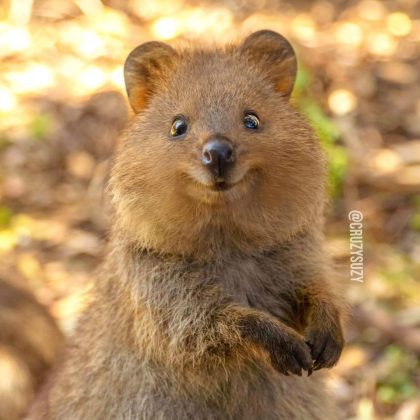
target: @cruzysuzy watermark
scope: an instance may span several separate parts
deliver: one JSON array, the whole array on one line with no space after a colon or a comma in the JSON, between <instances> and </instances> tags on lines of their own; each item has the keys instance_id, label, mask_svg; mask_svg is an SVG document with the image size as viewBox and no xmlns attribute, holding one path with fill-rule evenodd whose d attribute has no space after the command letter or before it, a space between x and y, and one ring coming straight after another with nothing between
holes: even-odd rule
<instances>
[{"instance_id":1,"label":"@cruzysuzy watermark","mask_svg":"<svg viewBox=\"0 0 420 420\"><path fill-rule=\"evenodd\" d=\"M364 282L364 266L363 243L363 215L360 211L354 210L349 212L349 230L350 252L350 277L352 281Z\"/></svg>"}]
</instances>

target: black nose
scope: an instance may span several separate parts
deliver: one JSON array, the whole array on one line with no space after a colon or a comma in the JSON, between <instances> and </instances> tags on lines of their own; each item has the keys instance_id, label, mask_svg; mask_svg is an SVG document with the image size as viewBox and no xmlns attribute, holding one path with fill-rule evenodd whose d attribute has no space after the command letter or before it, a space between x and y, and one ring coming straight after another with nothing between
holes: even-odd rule
<instances>
[{"instance_id":1,"label":"black nose","mask_svg":"<svg viewBox=\"0 0 420 420\"><path fill-rule=\"evenodd\" d=\"M214 176L221 178L223 178L228 168L234 161L234 155L232 146L230 142L222 138L213 138L206 143L203 148L202 155L202 161L204 165L210 169Z\"/></svg>"}]
</instances>

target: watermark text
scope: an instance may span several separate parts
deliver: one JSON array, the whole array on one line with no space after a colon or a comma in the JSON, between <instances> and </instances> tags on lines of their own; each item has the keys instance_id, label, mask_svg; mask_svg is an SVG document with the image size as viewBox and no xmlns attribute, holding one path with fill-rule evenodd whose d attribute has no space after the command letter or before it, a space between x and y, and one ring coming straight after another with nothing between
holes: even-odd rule
<instances>
[{"instance_id":1,"label":"watermark text","mask_svg":"<svg viewBox=\"0 0 420 420\"><path fill-rule=\"evenodd\" d=\"M354 210L349 212L349 232L350 254L350 277L352 281L364 282L364 276L363 231L363 215L360 211Z\"/></svg>"}]
</instances>

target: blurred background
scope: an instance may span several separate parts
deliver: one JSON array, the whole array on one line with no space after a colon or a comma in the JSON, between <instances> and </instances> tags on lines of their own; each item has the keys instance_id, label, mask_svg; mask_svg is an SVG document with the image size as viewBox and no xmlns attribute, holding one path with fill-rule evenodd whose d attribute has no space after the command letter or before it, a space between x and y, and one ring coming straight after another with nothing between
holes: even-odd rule
<instances>
[{"instance_id":1,"label":"blurred background","mask_svg":"<svg viewBox=\"0 0 420 420\"><path fill-rule=\"evenodd\" d=\"M259 0L217 1L193 0L122 1L114 0L10 0L0 2L0 277L30 292L47 308L65 334L70 333L82 305L81 298L102 258L108 223L109 208L105 190L112 151L129 116L124 93L122 66L127 55L138 44L152 39L170 42L200 41L224 43L237 40L255 30L266 28L276 30L290 39L299 54L299 70L293 101L305 114L319 135L330 159L330 187L332 199L327 223L328 245L341 271L349 274L345 290L354 309L346 332L348 344L339 364L331 373L330 386L347 419L391 419L404 420L420 418L420 80L420 1L330 0L303 1ZM349 267L349 214L352 209L363 212L364 282L351 281Z\"/></svg>"}]
</instances>

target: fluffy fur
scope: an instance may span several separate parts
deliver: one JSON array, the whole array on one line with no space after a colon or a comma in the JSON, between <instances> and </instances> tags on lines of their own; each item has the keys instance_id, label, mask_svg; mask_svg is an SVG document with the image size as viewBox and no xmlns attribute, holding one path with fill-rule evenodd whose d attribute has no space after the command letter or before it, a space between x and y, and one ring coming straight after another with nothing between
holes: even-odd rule
<instances>
[{"instance_id":1,"label":"fluffy fur","mask_svg":"<svg viewBox=\"0 0 420 420\"><path fill-rule=\"evenodd\" d=\"M224 49L176 51L162 43L147 43L132 52L126 63L126 82L130 101L136 114L124 134L112 174L111 187L116 213L107 259L98 278L92 302L80 321L78 330L68 348L65 360L31 411L30 419L256 419L337 419L333 404L324 391L321 372L302 376L302 370L309 372L337 363L343 343L341 331L341 300L323 248L322 217L325 198L325 160L317 139L305 121L288 103L296 68L294 52L284 38L272 32L262 31L249 36L242 45ZM226 178L227 190L215 189L211 175L200 162L203 145L214 135L221 135L233 144L236 162ZM181 138L170 138L169 133L174 116L182 114L188 119L188 132ZM243 124L243 114L250 111L257 113L261 122L260 130L248 131Z\"/></svg>"}]
</instances>

